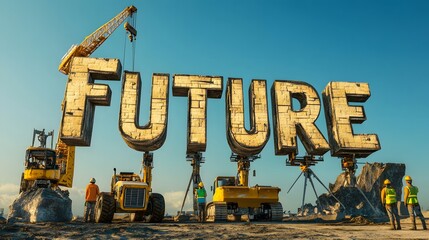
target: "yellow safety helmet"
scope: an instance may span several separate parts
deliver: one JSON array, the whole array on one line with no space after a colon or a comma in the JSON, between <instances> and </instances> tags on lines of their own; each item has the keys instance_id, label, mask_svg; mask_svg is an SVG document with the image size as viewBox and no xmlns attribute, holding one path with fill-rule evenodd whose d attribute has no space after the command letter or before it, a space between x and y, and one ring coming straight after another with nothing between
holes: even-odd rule
<instances>
[{"instance_id":1,"label":"yellow safety helmet","mask_svg":"<svg viewBox=\"0 0 429 240\"><path fill-rule=\"evenodd\" d=\"M95 183L96 182L95 178L91 178L90 181L90 183Z\"/></svg>"},{"instance_id":2,"label":"yellow safety helmet","mask_svg":"<svg viewBox=\"0 0 429 240\"><path fill-rule=\"evenodd\" d=\"M405 176L405 181L412 181L412 178L409 176Z\"/></svg>"},{"instance_id":3,"label":"yellow safety helmet","mask_svg":"<svg viewBox=\"0 0 429 240\"><path fill-rule=\"evenodd\" d=\"M203 186L204 188L204 186L203 182L199 182L198 186L202 188Z\"/></svg>"},{"instance_id":4,"label":"yellow safety helmet","mask_svg":"<svg viewBox=\"0 0 429 240\"><path fill-rule=\"evenodd\" d=\"M384 185L388 185L392 183L391 182L389 179L385 179L387 180L384 180Z\"/></svg>"}]
</instances>

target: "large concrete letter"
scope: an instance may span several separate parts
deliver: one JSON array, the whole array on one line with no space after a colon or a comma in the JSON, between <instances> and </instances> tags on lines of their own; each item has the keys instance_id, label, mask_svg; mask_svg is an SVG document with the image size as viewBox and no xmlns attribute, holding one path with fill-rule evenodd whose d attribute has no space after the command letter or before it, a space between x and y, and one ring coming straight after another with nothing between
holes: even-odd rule
<instances>
[{"instance_id":1,"label":"large concrete letter","mask_svg":"<svg viewBox=\"0 0 429 240\"><path fill-rule=\"evenodd\" d=\"M77 146L89 146L91 142L95 105L109 106L111 98L111 91L108 85L100 84L94 84L94 80L98 79L109 80L120 80L121 65L118 59L105 59L91 58L75 57L72 61L67 83L64 102L63 103L63 114L60 135L61 140L68 145Z\"/></svg>"},{"instance_id":2,"label":"large concrete letter","mask_svg":"<svg viewBox=\"0 0 429 240\"><path fill-rule=\"evenodd\" d=\"M154 74L152 80L152 92L150 110L150 118L149 123L142 127L138 126L139 122L140 97L141 91L141 84L140 73L134 72L125 72L123 79L120 114L119 119L119 127L122 137L129 147L139 151L152 151L161 147L165 140L167 131L168 109L168 98L169 74Z\"/></svg>"},{"instance_id":3,"label":"large concrete letter","mask_svg":"<svg viewBox=\"0 0 429 240\"><path fill-rule=\"evenodd\" d=\"M323 97L326 121L328 130L329 140L331 147L331 155L337 157L354 155L357 157L366 157L377 150L381 149L377 134L354 134L353 129L351 124L358 124L363 123L366 119L364 108L361 106L352 106L347 103L352 102L365 102L370 96L369 84L365 83L337 82L330 82L323 92Z\"/></svg>"},{"instance_id":4,"label":"large concrete letter","mask_svg":"<svg viewBox=\"0 0 429 240\"><path fill-rule=\"evenodd\" d=\"M275 151L275 155L285 155L298 152L297 145L297 140L296 136L298 135L308 154L313 155L322 155L329 150L329 145L318 128L315 124L320 112L320 100L318 94L312 86L306 83L297 81L282 81L276 80L271 87L273 115L273 123L275 131L274 137ZM300 109L295 111L292 106L292 99L295 98L300 102Z\"/></svg>"},{"instance_id":5,"label":"large concrete letter","mask_svg":"<svg viewBox=\"0 0 429 240\"><path fill-rule=\"evenodd\" d=\"M244 156L251 156L260 153L269 139L270 130L269 126L266 89L266 80L252 80L249 90L250 125L251 129L249 131L245 129L243 92L242 79L229 78L228 80L226 98L226 111L227 133L227 137L230 148L237 154Z\"/></svg>"},{"instance_id":6,"label":"large concrete letter","mask_svg":"<svg viewBox=\"0 0 429 240\"><path fill-rule=\"evenodd\" d=\"M219 76L209 76L187 75L173 75L173 96L188 96L188 125L187 148L187 153L192 153L205 151L206 147L206 122L207 98L221 98L223 87L223 78Z\"/></svg>"}]
</instances>

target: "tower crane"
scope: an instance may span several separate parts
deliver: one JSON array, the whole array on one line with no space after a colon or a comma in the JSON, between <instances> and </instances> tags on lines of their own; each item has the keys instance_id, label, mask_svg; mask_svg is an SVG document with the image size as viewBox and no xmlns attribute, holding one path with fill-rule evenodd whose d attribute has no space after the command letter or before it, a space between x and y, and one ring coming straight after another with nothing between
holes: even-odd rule
<instances>
[{"instance_id":1,"label":"tower crane","mask_svg":"<svg viewBox=\"0 0 429 240\"><path fill-rule=\"evenodd\" d=\"M71 47L61 60L58 70L64 74L68 74L69 72L70 64L73 57L87 57L91 55L97 48L103 44L106 39L110 36L123 21L129 17L132 17L135 12L137 12L137 8L132 5L127 7L117 15L109 21L100 27L95 31L89 35L78 45L72 45ZM123 26L129 34L130 41L134 40L137 34L136 30L131 24L127 23Z\"/></svg>"}]
</instances>

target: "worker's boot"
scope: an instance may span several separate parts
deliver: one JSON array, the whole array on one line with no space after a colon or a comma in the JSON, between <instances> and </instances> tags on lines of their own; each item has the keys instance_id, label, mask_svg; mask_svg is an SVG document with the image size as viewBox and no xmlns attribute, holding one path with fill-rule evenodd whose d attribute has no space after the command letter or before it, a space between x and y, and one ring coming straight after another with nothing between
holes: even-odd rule
<instances>
[{"instance_id":1,"label":"worker's boot","mask_svg":"<svg viewBox=\"0 0 429 240\"><path fill-rule=\"evenodd\" d=\"M423 218L422 224L423 230L427 230L427 228L425 220Z\"/></svg>"},{"instance_id":2,"label":"worker's boot","mask_svg":"<svg viewBox=\"0 0 429 240\"><path fill-rule=\"evenodd\" d=\"M412 226L411 230L417 230L416 226L416 222L415 217L412 216Z\"/></svg>"}]
</instances>

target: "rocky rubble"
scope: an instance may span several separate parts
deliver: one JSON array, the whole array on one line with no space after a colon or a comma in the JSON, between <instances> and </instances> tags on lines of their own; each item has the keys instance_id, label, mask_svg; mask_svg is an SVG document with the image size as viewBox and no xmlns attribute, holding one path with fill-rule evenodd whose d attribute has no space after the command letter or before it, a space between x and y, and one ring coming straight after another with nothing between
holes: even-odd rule
<instances>
[{"instance_id":1,"label":"rocky rubble","mask_svg":"<svg viewBox=\"0 0 429 240\"><path fill-rule=\"evenodd\" d=\"M59 188L55 190L48 188L33 188L25 192L22 192L9 208L10 209L7 222L11 223L18 222L29 222L33 223L40 222L68 222L72 220L72 201L69 197L69 192L60 190Z\"/></svg>"},{"instance_id":2,"label":"rocky rubble","mask_svg":"<svg viewBox=\"0 0 429 240\"><path fill-rule=\"evenodd\" d=\"M329 193L322 194L318 200L324 212L338 213L342 212L349 215L356 216L369 216L376 217L385 215L385 211L380 199L380 192L383 186L383 182L385 179L389 179L396 191L399 203L401 201L402 189L402 180L405 174L405 164L387 163L366 163L363 167L360 175L356 178L354 186L349 183L346 173L343 173L338 176L335 183L329 185L330 189L335 197L338 198L345 207L345 210L341 206Z\"/></svg>"}]
</instances>

